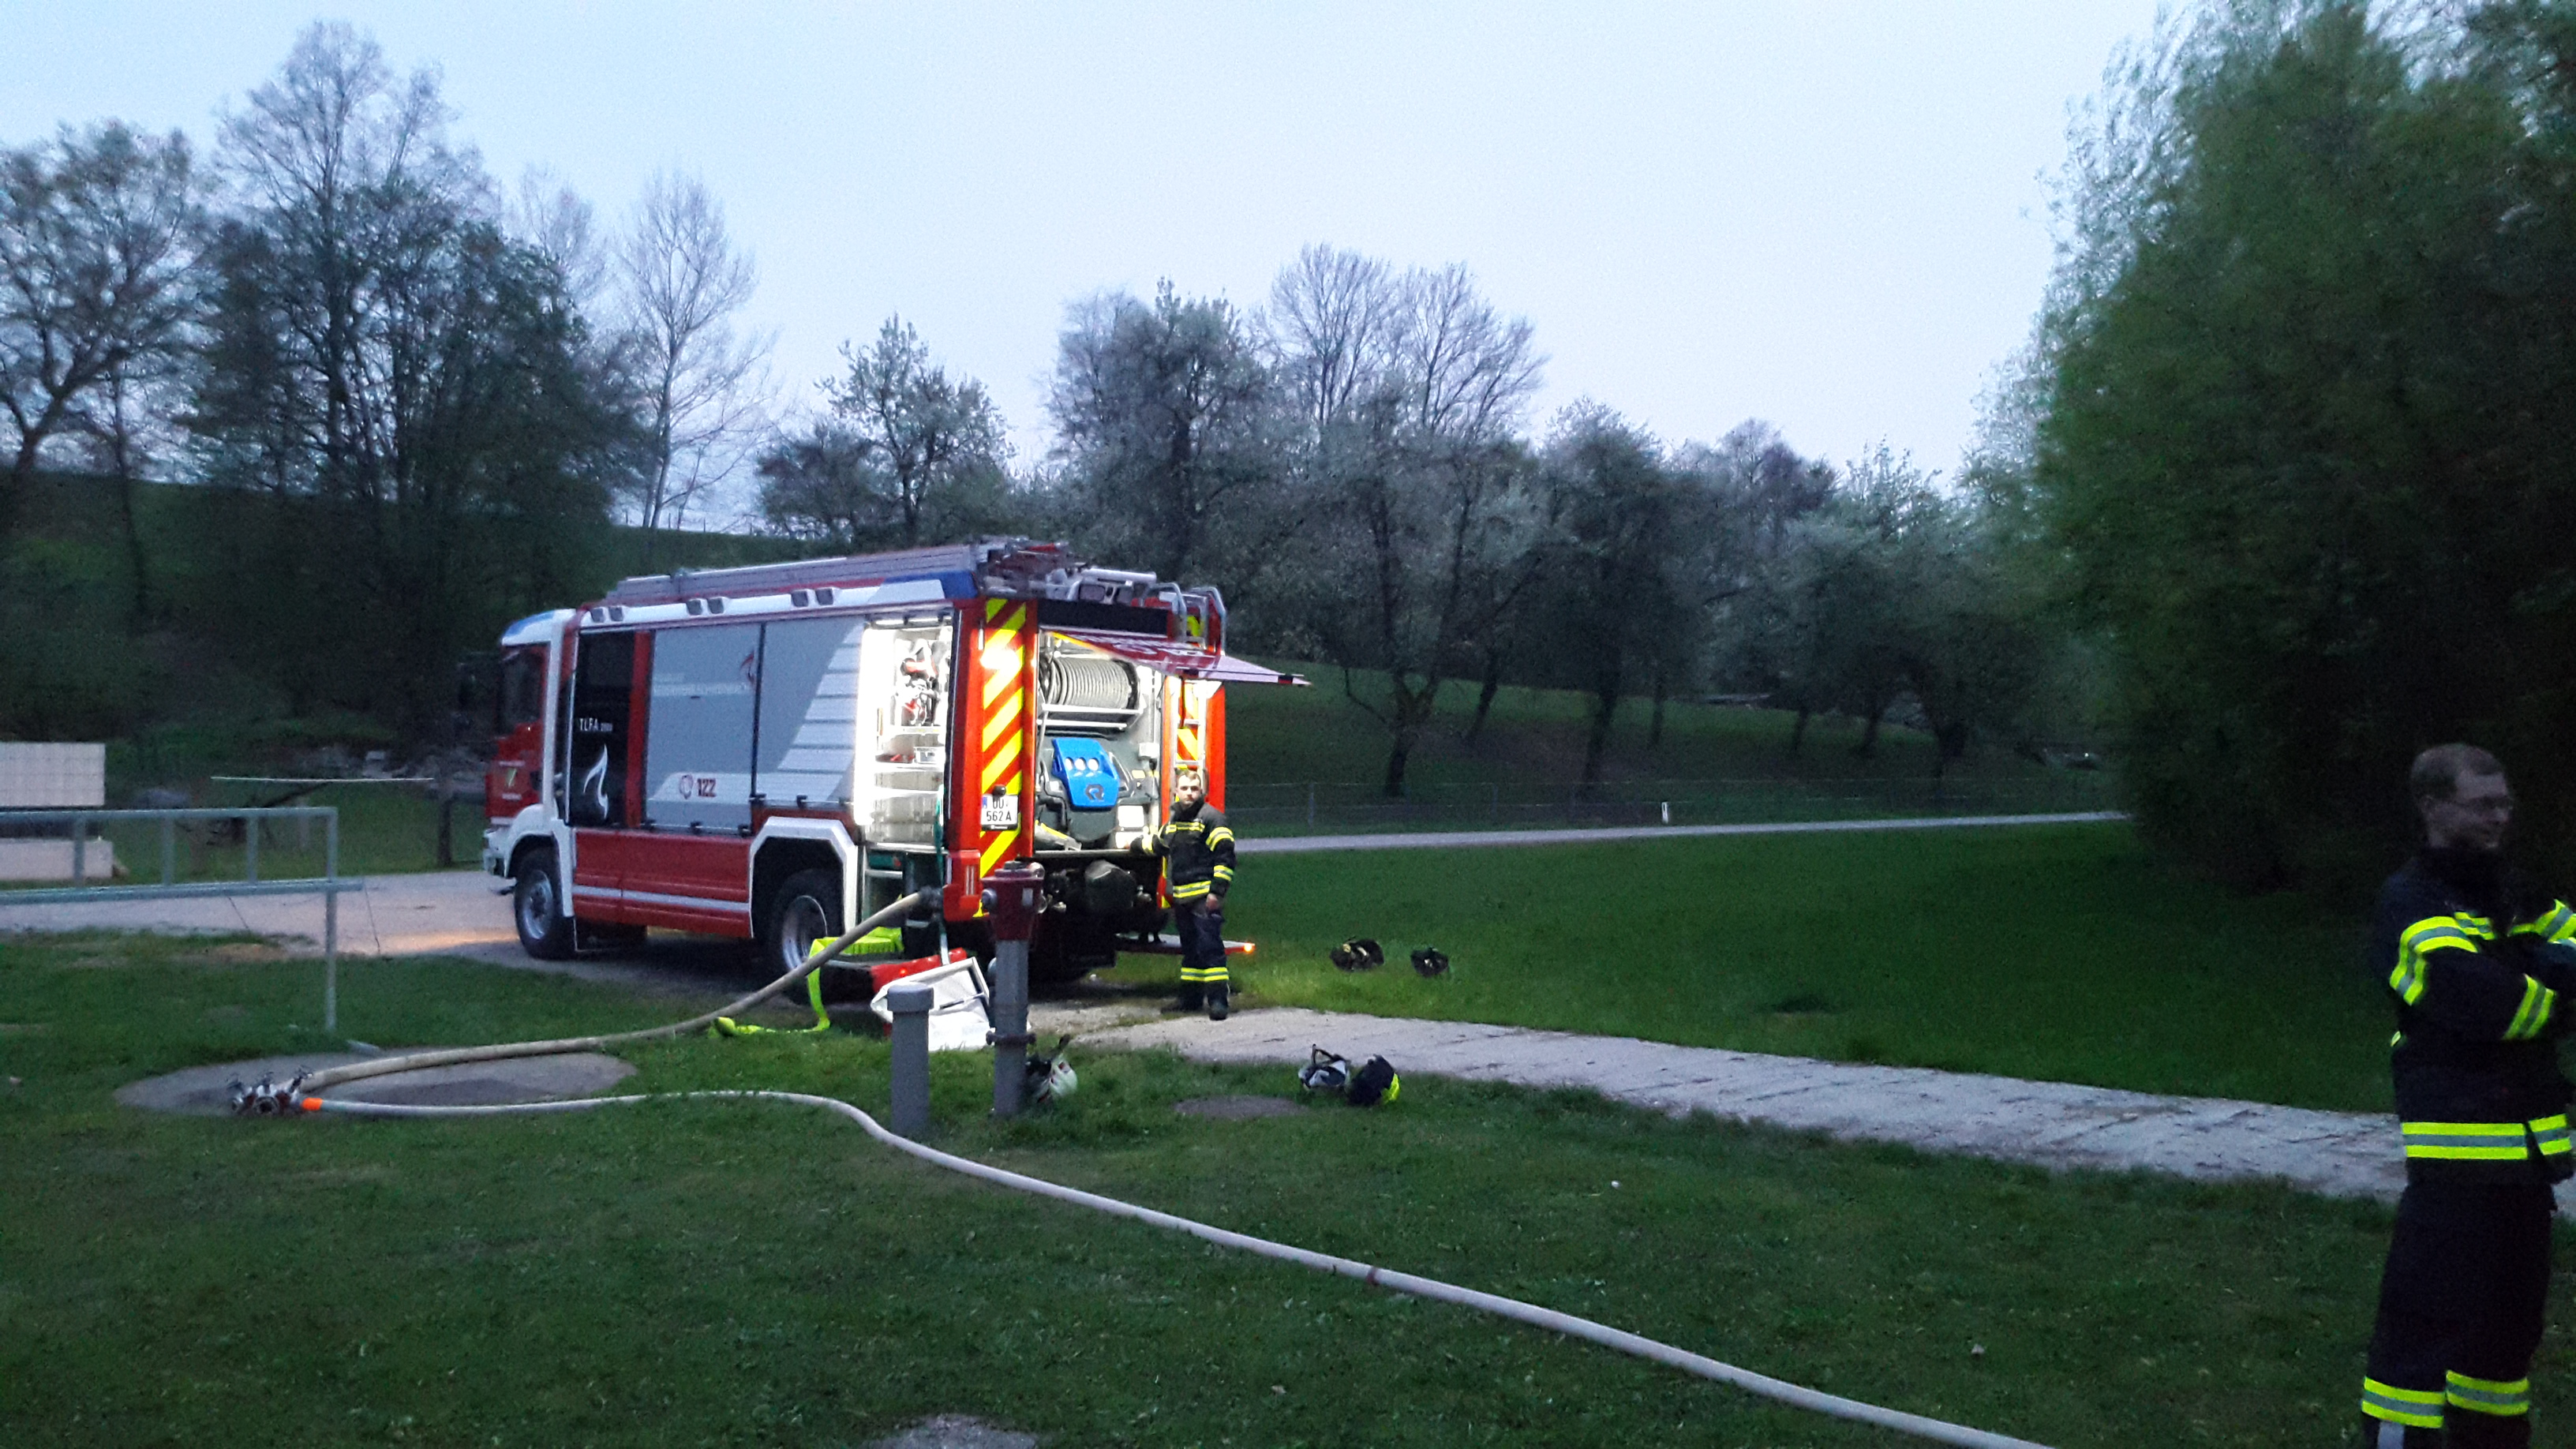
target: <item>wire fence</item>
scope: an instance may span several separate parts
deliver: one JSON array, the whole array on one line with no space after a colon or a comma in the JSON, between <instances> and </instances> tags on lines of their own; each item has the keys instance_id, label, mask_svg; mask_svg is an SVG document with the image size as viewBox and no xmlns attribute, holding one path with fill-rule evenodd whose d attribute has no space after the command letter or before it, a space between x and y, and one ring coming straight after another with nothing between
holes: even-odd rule
<instances>
[{"instance_id":1,"label":"wire fence","mask_svg":"<svg viewBox=\"0 0 2576 1449\"><path fill-rule=\"evenodd\" d=\"M2043 774L1999 779L1924 776L1802 780L1759 778L1628 780L1597 785L1588 791L1569 785L1553 789L1522 782L1417 784L1402 798L1389 798L1371 782L1228 783L1226 811L1236 824L1280 835L1433 829L1530 829L1641 825L1751 824L1960 815L2044 814L2117 809L2111 779L2098 771L2052 770Z\"/></svg>"}]
</instances>

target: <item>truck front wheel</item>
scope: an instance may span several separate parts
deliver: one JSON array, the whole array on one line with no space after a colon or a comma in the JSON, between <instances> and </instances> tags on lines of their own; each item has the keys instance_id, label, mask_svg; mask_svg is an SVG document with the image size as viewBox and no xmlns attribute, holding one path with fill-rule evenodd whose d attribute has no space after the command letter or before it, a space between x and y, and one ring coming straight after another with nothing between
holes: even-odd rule
<instances>
[{"instance_id":1,"label":"truck front wheel","mask_svg":"<svg viewBox=\"0 0 2576 1449\"><path fill-rule=\"evenodd\" d=\"M570 959L575 949L574 921L561 913L561 888L556 855L552 847L533 848L520 857L513 890L514 918L520 943L531 957L542 960Z\"/></svg>"}]
</instances>

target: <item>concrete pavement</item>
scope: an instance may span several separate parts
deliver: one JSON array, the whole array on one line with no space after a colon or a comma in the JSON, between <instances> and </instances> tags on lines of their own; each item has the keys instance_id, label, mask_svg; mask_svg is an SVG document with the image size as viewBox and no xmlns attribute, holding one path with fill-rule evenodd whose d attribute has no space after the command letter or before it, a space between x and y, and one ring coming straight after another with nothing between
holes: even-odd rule
<instances>
[{"instance_id":1,"label":"concrete pavement","mask_svg":"<svg viewBox=\"0 0 2576 1449\"><path fill-rule=\"evenodd\" d=\"M1276 1008L1241 1013L1220 1024L1191 1015L1094 1031L1079 1040L1080 1049L1169 1049L1203 1062L1303 1066L1317 1044L1358 1062L1382 1054L1400 1071L1545 1088L1574 1086L1670 1114L1693 1112L1856 1141L1878 1141L2057 1168L2142 1169L2200 1180L2277 1180L2323 1195L2393 1200L2405 1182L2394 1118L1907 1068L1837 1063L1510 1027Z\"/></svg>"}]
</instances>

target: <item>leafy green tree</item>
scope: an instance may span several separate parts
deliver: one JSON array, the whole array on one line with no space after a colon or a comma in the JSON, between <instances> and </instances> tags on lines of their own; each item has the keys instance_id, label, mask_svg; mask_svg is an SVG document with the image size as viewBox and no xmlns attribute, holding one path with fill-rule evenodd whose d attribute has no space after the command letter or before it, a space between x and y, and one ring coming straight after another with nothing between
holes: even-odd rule
<instances>
[{"instance_id":1,"label":"leafy green tree","mask_svg":"<svg viewBox=\"0 0 2576 1449\"><path fill-rule=\"evenodd\" d=\"M2042 546L2064 560L2069 599L2107 647L2127 790L2148 836L2230 878L2255 884L2368 879L2406 838L2405 761L2422 745L2465 736L2500 750L2529 802L2528 832L2562 864L2576 863L2576 777L2562 743L2576 725L2576 569L2563 546L2576 514L2576 161L2567 88L2576 32L2564 3L2376 14L2360 3L2213 7L2134 68L2077 154L2067 247L2042 348L2048 386L2030 482Z\"/></svg>"},{"instance_id":2,"label":"leafy green tree","mask_svg":"<svg viewBox=\"0 0 2576 1449\"><path fill-rule=\"evenodd\" d=\"M1083 541L1105 559L1134 560L1167 579L1188 579L1217 561L1259 554L1259 543L1243 527L1249 508L1279 479L1276 392L1245 319L1221 299L1183 299L1167 280L1149 303L1124 293L1105 294L1075 305L1063 334L1048 406L1057 428L1055 492Z\"/></svg>"},{"instance_id":3,"label":"leafy green tree","mask_svg":"<svg viewBox=\"0 0 2576 1449\"><path fill-rule=\"evenodd\" d=\"M1540 457L1544 528L1531 600L1534 612L1547 621L1539 647L1562 662L1557 677L1591 695L1592 708L1580 781L1586 790L1598 784L1619 703L1665 661L1671 637L1694 628L1694 616L1706 608L1705 582L1710 572L1701 546L1717 532L1716 499L1700 478L1670 465L1658 440L1609 409L1587 400L1561 412Z\"/></svg>"},{"instance_id":4,"label":"leafy green tree","mask_svg":"<svg viewBox=\"0 0 2576 1449\"><path fill-rule=\"evenodd\" d=\"M265 663L298 709L325 701L381 711L418 737L443 734L454 658L520 607L563 592L576 533L603 523L608 490L635 462L636 430L596 396L584 361L585 331L555 262L506 238L488 215L488 187L471 153L449 145L434 79L425 72L397 82L374 44L341 25L308 28L281 71L224 124L228 204L209 253L215 298L190 423L208 480L266 495L274 506L240 513L272 522L273 532L227 540L262 587L239 615L240 647Z\"/></svg>"}]
</instances>

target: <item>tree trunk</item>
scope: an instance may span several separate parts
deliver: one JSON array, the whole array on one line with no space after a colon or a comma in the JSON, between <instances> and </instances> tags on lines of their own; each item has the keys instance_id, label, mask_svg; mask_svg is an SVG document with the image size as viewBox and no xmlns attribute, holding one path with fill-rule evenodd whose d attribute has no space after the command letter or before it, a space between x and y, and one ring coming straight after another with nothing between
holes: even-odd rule
<instances>
[{"instance_id":1,"label":"tree trunk","mask_svg":"<svg viewBox=\"0 0 2576 1449\"><path fill-rule=\"evenodd\" d=\"M1619 701L1619 673L1614 669L1605 673L1598 682L1595 691L1595 704L1581 780L1582 793L1589 795L1598 783Z\"/></svg>"},{"instance_id":2,"label":"tree trunk","mask_svg":"<svg viewBox=\"0 0 2576 1449\"><path fill-rule=\"evenodd\" d=\"M1874 703L1866 715L1864 731L1861 739L1853 748L1852 754L1860 758L1873 758L1878 741L1885 705Z\"/></svg>"},{"instance_id":3,"label":"tree trunk","mask_svg":"<svg viewBox=\"0 0 2576 1449\"><path fill-rule=\"evenodd\" d=\"M122 519L132 575L132 609L134 624L138 629L148 627L151 617L147 556L140 535L136 504L138 484L129 467L120 466L118 482L123 514Z\"/></svg>"},{"instance_id":4,"label":"tree trunk","mask_svg":"<svg viewBox=\"0 0 2576 1449\"><path fill-rule=\"evenodd\" d=\"M1405 684L1400 674L1391 671L1389 678L1389 711L1386 718L1389 730L1390 746L1383 786L1384 795L1391 799L1404 797L1409 756L1434 713L1440 682L1435 677L1418 690Z\"/></svg>"},{"instance_id":5,"label":"tree trunk","mask_svg":"<svg viewBox=\"0 0 2576 1449\"><path fill-rule=\"evenodd\" d=\"M1649 738L1649 750L1659 748L1665 721L1667 696L1666 675L1664 670L1659 664L1655 676Z\"/></svg>"},{"instance_id":6,"label":"tree trunk","mask_svg":"<svg viewBox=\"0 0 2576 1449\"><path fill-rule=\"evenodd\" d=\"M1411 746L1409 742L1399 738L1391 743L1384 774L1383 794L1390 799L1404 797L1406 785L1406 774Z\"/></svg>"},{"instance_id":7,"label":"tree trunk","mask_svg":"<svg viewBox=\"0 0 2576 1449\"><path fill-rule=\"evenodd\" d=\"M1463 738L1470 743L1475 741L1486 722L1499 690L1502 667L1502 656L1500 650L1488 650L1485 667L1473 716Z\"/></svg>"},{"instance_id":8,"label":"tree trunk","mask_svg":"<svg viewBox=\"0 0 2576 1449\"><path fill-rule=\"evenodd\" d=\"M1788 754L1793 759L1799 757L1802 751L1803 739L1811 719L1812 709L1803 702L1798 705L1788 745Z\"/></svg>"}]
</instances>

